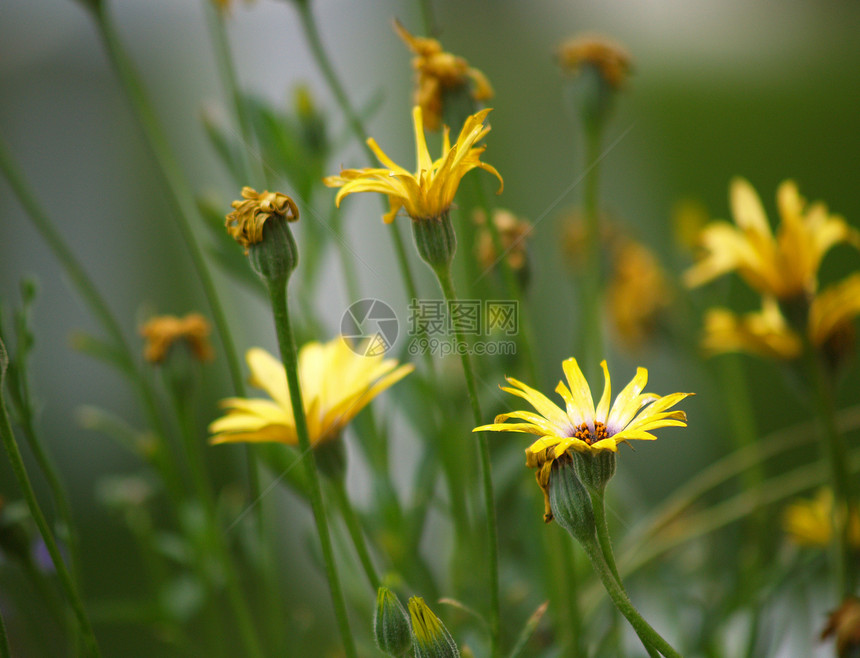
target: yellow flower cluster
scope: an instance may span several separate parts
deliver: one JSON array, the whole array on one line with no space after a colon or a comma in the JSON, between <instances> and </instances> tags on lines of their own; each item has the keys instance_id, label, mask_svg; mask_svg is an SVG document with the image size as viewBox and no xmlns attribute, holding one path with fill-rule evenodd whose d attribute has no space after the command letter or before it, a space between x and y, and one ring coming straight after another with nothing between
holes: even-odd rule
<instances>
[{"instance_id":1,"label":"yellow flower cluster","mask_svg":"<svg viewBox=\"0 0 860 658\"><path fill-rule=\"evenodd\" d=\"M617 43L599 35L591 34L586 34L574 37L566 41L558 48L557 55L559 65L566 71L572 74L579 74L584 66L593 66L608 85L614 89L620 89L626 81L631 70L631 58L625 49Z\"/></svg>"},{"instance_id":2,"label":"yellow flower cluster","mask_svg":"<svg viewBox=\"0 0 860 658\"><path fill-rule=\"evenodd\" d=\"M730 186L730 201L735 224L721 221L711 223L699 234L704 257L684 274L685 283L691 287L699 286L729 272L736 272L762 296L762 311L739 316L724 308L711 309L706 316L704 346L711 353L742 351L783 359L793 359L801 354L805 338L818 349L845 328L860 311L860 273L854 274L824 290L818 290L818 271L824 255L837 244L848 243L860 248L860 234L840 217L830 214L822 202L807 204L792 181L782 182L777 193L777 204L782 221L776 233L772 232L758 195L748 182L738 178ZM786 318L785 308L798 309L797 317Z\"/></svg>"},{"instance_id":3,"label":"yellow flower cluster","mask_svg":"<svg viewBox=\"0 0 860 658\"><path fill-rule=\"evenodd\" d=\"M265 191L258 193L253 188L245 186L241 191L243 200L233 201L231 205L234 210L226 216L226 225L227 231L231 237L244 247L247 253L248 247L261 241L265 222L274 216L279 216L291 222L299 220L299 211L294 201L288 196L282 193Z\"/></svg>"}]
</instances>

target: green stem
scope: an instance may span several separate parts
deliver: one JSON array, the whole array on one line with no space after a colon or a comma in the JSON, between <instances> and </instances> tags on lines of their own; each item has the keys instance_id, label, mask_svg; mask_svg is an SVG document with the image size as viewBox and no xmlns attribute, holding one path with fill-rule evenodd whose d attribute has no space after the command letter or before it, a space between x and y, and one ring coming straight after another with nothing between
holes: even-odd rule
<instances>
[{"instance_id":1,"label":"green stem","mask_svg":"<svg viewBox=\"0 0 860 658\"><path fill-rule=\"evenodd\" d=\"M823 365L814 349L809 344L806 351L806 361L812 383L814 400L824 435L824 446L830 470L830 477L834 492L833 520L834 524L834 544L836 555L836 579L843 598L853 594L857 575L857 567L852 557L853 551L851 542L850 523L851 517L857 509L857 504L848 470L848 447L836 423L832 386L828 380Z\"/></svg>"},{"instance_id":2,"label":"green stem","mask_svg":"<svg viewBox=\"0 0 860 658\"><path fill-rule=\"evenodd\" d=\"M189 184L177 162L143 86L106 13L103 9L96 14L97 24L111 62L126 92L176 206L176 224L182 236L208 303L212 317L223 346L234 391L238 397L244 397L245 389L239 360L230 328L201 248L192 230L191 219L199 219L199 212ZM258 500L260 496L257 461L251 448L247 445L245 451L248 472L250 500Z\"/></svg>"},{"instance_id":3,"label":"green stem","mask_svg":"<svg viewBox=\"0 0 860 658\"><path fill-rule=\"evenodd\" d=\"M297 2L301 23L313 57L343 113L353 133L362 145L370 161L374 162L375 156L366 142L368 136L359 115L354 109L343 87L323 46L316 23L311 10L311 2ZM398 265L407 295L410 300L418 299L417 288L408 260L405 246L396 222L391 224L389 231ZM429 372L433 372L432 355L425 351Z\"/></svg>"},{"instance_id":4,"label":"green stem","mask_svg":"<svg viewBox=\"0 0 860 658\"><path fill-rule=\"evenodd\" d=\"M582 328L582 359L586 366L588 380L593 382L598 373L597 368L603 353L601 294L601 284L602 252L599 209L598 200L599 186L601 130L598 124L586 128L586 166L590 167L587 172L584 184L583 209L586 233L585 256L583 260L582 281L583 291Z\"/></svg>"},{"instance_id":5,"label":"green stem","mask_svg":"<svg viewBox=\"0 0 860 658\"><path fill-rule=\"evenodd\" d=\"M667 658L680 658L680 654L643 618L635 608L619 583L613 576L612 572L606 562L596 539L581 543L603 585L616 607L631 625L646 648L653 647Z\"/></svg>"},{"instance_id":6,"label":"green stem","mask_svg":"<svg viewBox=\"0 0 860 658\"><path fill-rule=\"evenodd\" d=\"M310 497L335 613L344 645L346 655L350 658L356 658L357 654L349 623L345 601L337 570L332 547L331 538L325 511L316 459L310 442L299 380L296 348L291 326L285 285L266 281L274 319L279 348L286 373L293 415L295 420L300 452L304 465L310 492Z\"/></svg>"},{"instance_id":7,"label":"green stem","mask_svg":"<svg viewBox=\"0 0 860 658\"><path fill-rule=\"evenodd\" d=\"M259 170L255 172L249 153L253 145L251 128L248 112L240 91L224 21L223 11L207 0L205 2L207 15L221 81L225 91L232 101L241 139L240 150L240 159L247 185L256 186L252 183L264 184L264 176Z\"/></svg>"},{"instance_id":8,"label":"green stem","mask_svg":"<svg viewBox=\"0 0 860 658\"><path fill-rule=\"evenodd\" d=\"M176 224L185 242L188 253L201 284L225 351L234 390L239 397L244 396L244 386L238 356L232 340L232 335L209 270L191 226L191 220L200 218L196 203L188 182L173 154L171 147L142 84L111 22L104 11L97 14L97 24L110 60L122 84L159 167L176 208Z\"/></svg>"},{"instance_id":9,"label":"green stem","mask_svg":"<svg viewBox=\"0 0 860 658\"><path fill-rule=\"evenodd\" d=\"M222 567L228 598L236 618L238 627L247 655L261 658L265 655L259 642L248 603L241 589L238 576L223 531L219 524L215 497L194 427L194 421L186 398L190 393L187 387L172 386L168 385L178 418L186 458L197 497L203 504L207 520L209 540Z\"/></svg>"},{"instance_id":10,"label":"green stem","mask_svg":"<svg viewBox=\"0 0 860 658\"><path fill-rule=\"evenodd\" d=\"M376 592L381 585L381 581L374 566L359 519L349 498L343 478L334 477L330 479L342 514L352 541L373 592Z\"/></svg>"},{"instance_id":11,"label":"green stem","mask_svg":"<svg viewBox=\"0 0 860 658\"><path fill-rule=\"evenodd\" d=\"M607 522L605 508L605 492L590 490L593 513L594 513L598 542L606 562L614 577L622 587L621 580L616 564Z\"/></svg>"},{"instance_id":12,"label":"green stem","mask_svg":"<svg viewBox=\"0 0 860 658\"><path fill-rule=\"evenodd\" d=\"M8 359L5 346L0 341L0 436L10 460L14 474L25 498L31 515L37 526L56 569L62 587L74 612L80 635L89 654L99 657L100 653L93 629L73 579L64 561L52 532L39 504L28 475L19 449L12 430L2 393Z\"/></svg>"},{"instance_id":13,"label":"green stem","mask_svg":"<svg viewBox=\"0 0 860 658\"><path fill-rule=\"evenodd\" d=\"M498 548L497 527L489 447L486 432L478 433L483 489L486 511L490 600L490 622L492 655L497 656L500 650L500 605L498 571ZM476 426L482 424L483 418L478 397L475 376L467 343L461 327L454 321L455 337L463 368L472 412ZM457 298L449 268L434 268L445 299L449 307Z\"/></svg>"}]
</instances>

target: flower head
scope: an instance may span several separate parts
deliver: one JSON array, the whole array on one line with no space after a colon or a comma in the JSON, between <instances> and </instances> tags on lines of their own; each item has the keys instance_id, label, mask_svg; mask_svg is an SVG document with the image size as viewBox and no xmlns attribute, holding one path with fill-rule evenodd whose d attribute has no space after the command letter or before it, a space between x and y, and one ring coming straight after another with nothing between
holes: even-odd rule
<instances>
[{"instance_id":1,"label":"flower head","mask_svg":"<svg viewBox=\"0 0 860 658\"><path fill-rule=\"evenodd\" d=\"M184 341L198 361L209 361L215 356L208 337L211 331L208 321L201 315L197 313L191 313L182 318L170 315L158 316L150 319L140 330L141 335L145 338L144 358L151 363L161 363L165 360L172 345L178 341Z\"/></svg>"},{"instance_id":2,"label":"flower head","mask_svg":"<svg viewBox=\"0 0 860 658\"><path fill-rule=\"evenodd\" d=\"M787 300L816 292L818 269L825 254L836 244L847 242L860 248L860 233L848 225L841 217L829 214L825 205L820 202L809 204L799 195L796 183L784 181L777 190L777 204L782 221L774 236L758 195L746 180L737 177L730 185L730 199L735 226L725 221L713 222L705 227L699 237L705 256L685 274L685 284L693 288L735 270L752 288L765 295Z\"/></svg>"},{"instance_id":3,"label":"flower head","mask_svg":"<svg viewBox=\"0 0 860 658\"><path fill-rule=\"evenodd\" d=\"M558 48L557 56L560 66L566 71L573 74L579 74L584 66L593 66L607 85L616 90L621 88L629 75L631 68L630 56L622 46L600 35L587 34L574 37L566 41Z\"/></svg>"},{"instance_id":4,"label":"flower head","mask_svg":"<svg viewBox=\"0 0 860 658\"><path fill-rule=\"evenodd\" d=\"M404 208L411 218L416 221L438 218L449 210L462 177L472 169L480 168L490 172L500 180L500 186L497 193L502 193L503 183L501 176L492 166L480 161L480 157L487 146L475 146L491 129L483 124L490 109L480 111L466 120L455 144L451 147L448 127L444 129L442 156L434 162L429 154L422 125L422 110L418 105L412 109L417 155L417 171L413 174L395 163L382 151L373 138L369 138L367 142L384 168L344 169L340 175L325 177L324 182L327 186L341 188L336 197L338 207L344 197L357 192L379 192L388 195L390 211L382 217L386 223L392 222L400 209Z\"/></svg>"},{"instance_id":5,"label":"flower head","mask_svg":"<svg viewBox=\"0 0 860 658\"><path fill-rule=\"evenodd\" d=\"M264 191L260 193L247 186L242 189L243 200L232 202L233 211L226 216L226 228L231 237L244 247L247 254L249 246L260 242L263 237L263 227L266 221L275 216L280 217L290 222L299 220L299 211L294 201L288 196L282 193Z\"/></svg>"},{"instance_id":6,"label":"flower head","mask_svg":"<svg viewBox=\"0 0 860 658\"><path fill-rule=\"evenodd\" d=\"M834 525L834 496L832 490L823 486L811 500L797 500L785 508L783 516L783 526L790 539L797 545L812 547L827 547L832 541ZM855 509L849 524L849 539L852 546L860 549L860 516Z\"/></svg>"},{"instance_id":7,"label":"flower head","mask_svg":"<svg viewBox=\"0 0 860 658\"><path fill-rule=\"evenodd\" d=\"M493 89L482 72L469 66L466 60L443 50L440 42L432 38L416 37L409 33L398 20L394 20L395 31L415 55L412 64L416 72L416 85L414 95L414 103L423 109L423 125L428 130L437 130L441 123L445 92L461 90L471 83L470 94L475 101L484 101L493 98Z\"/></svg>"},{"instance_id":8,"label":"flower head","mask_svg":"<svg viewBox=\"0 0 860 658\"><path fill-rule=\"evenodd\" d=\"M803 348L803 338L787 321L775 299L766 296L763 300L762 310L739 316L725 308L712 308L706 313L705 320L703 346L710 355L730 352L745 352L775 359L790 360L801 356ZM826 348L834 338L838 338L848 328L847 336L851 336L851 322L860 312L860 273L856 273L839 282L831 285L815 295L809 305L805 330L810 343L817 348Z\"/></svg>"},{"instance_id":9,"label":"flower head","mask_svg":"<svg viewBox=\"0 0 860 658\"><path fill-rule=\"evenodd\" d=\"M396 360L375 356L363 356L354 352L342 336L324 344L313 342L303 346L299 352L299 375L310 440L312 445L338 438L342 430L372 399L414 370L412 364L398 365ZM250 384L267 392L271 399L228 398L220 402L227 414L209 424L213 444L233 442L280 442L296 446L298 441L284 367L280 361L263 349L253 347L245 354L251 373Z\"/></svg>"},{"instance_id":10,"label":"flower head","mask_svg":"<svg viewBox=\"0 0 860 658\"><path fill-rule=\"evenodd\" d=\"M612 260L612 276L607 289L607 301L609 314L621 339L628 347L635 349L641 347L647 336L653 332L659 313L669 305L672 291L655 254L645 246L626 237L614 246Z\"/></svg>"},{"instance_id":11,"label":"flower head","mask_svg":"<svg viewBox=\"0 0 860 658\"><path fill-rule=\"evenodd\" d=\"M497 208L492 212L492 221L497 231L504 256L512 270L520 271L527 267L528 263L527 238L532 233L532 226L527 220L519 218L508 210ZM477 209L474 214L474 222L478 228L476 240L476 246L478 261L482 268L487 269L494 267L500 256L496 251L491 232L487 224L486 215L483 210Z\"/></svg>"},{"instance_id":12,"label":"flower head","mask_svg":"<svg viewBox=\"0 0 860 658\"><path fill-rule=\"evenodd\" d=\"M549 480L553 462L566 454L568 450L594 454L603 451L617 452L617 444L631 440L655 440L652 430L669 426L686 427L686 414L680 410L668 411L672 407L692 393L675 393L665 396L642 392L647 382L648 374L645 368L638 368L636 375L618 395L610 407L611 387L606 361L601 362L605 380L604 391L595 409L591 391L576 360L570 357L562 363L567 383L559 382L556 391L565 403L565 409L561 408L540 392L513 378L506 379L512 385L501 389L528 401L537 412L515 411L497 415L493 424L477 427L472 431L507 431L534 434L540 437L526 449L526 462L528 467L537 469L536 476L539 485L544 492L547 515L551 515L548 498ZM505 423L510 419L525 421L518 423Z\"/></svg>"}]
</instances>

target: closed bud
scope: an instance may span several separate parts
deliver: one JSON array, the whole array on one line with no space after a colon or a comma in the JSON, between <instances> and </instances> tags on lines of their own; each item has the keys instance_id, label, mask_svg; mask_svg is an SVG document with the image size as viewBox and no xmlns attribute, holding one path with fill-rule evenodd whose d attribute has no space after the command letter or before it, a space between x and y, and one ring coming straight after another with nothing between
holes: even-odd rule
<instances>
[{"instance_id":1,"label":"closed bud","mask_svg":"<svg viewBox=\"0 0 860 658\"><path fill-rule=\"evenodd\" d=\"M436 273L448 271L455 255L457 243L454 229L449 216L449 212L445 211L439 217L412 219L413 234L416 246L421 257Z\"/></svg>"},{"instance_id":2,"label":"closed bud","mask_svg":"<svg viewBox=\"0 0 860 658\"><path fill-rule=\"evenodd\" d=\"M595 536L596 528L589 494L579 479L571 460L567 459L556 459L553 464L549 480L549 499L554 520L572 535L576 539L584 544L592 542Z\"/></svg>"},{"instance_id":3,"label":"closed bud","mask_svg":"<svg viewBox=\"0 0 860 658\"><path fill-rule=\"evenodd\" d=\"M574 459L574 468L579 479L589 492L602 495L608 482L615 474L617 461L615 452L608 450L602 450L594 452L575 452Z\"/></svg>"},{"instance_id":4,"label":"closed bud","mask_svg":"<svg viewBox=\"0 0 860 658\"><path fill-rule=\"evenodd\" d=\"M248 247L249 262L253 270L267 283L271 282L284 286L298 263L298 249L290 229L286 221L266 222L262 229L263 240Z\"/></svg>"},{"instance_id":5,"label":"closed bud","mask_svg":"<svg viewBox=\"0 0 860 658\"><path fill-rule=\"evenodd\" d=\"M409 601L408 606L411 620L413 648L415 658L460 658L460 653L452 636L442 622L426 604L422 597L412 597Z\"/></svg>"},{"instance_id":6,"label":"closed bud","mask_svg":"<svg viewBox=\"0 0 860 658\"><path fill-rule=\"evenodd\" d=\"M406 611L396 595L389 589L383 586L378 589L377 598L377 604L374 616L374 634L377 645L380 650L388 655L397 657L402 656L408 652L412 642L409 622Z\"/></svg>"}]
</instances>

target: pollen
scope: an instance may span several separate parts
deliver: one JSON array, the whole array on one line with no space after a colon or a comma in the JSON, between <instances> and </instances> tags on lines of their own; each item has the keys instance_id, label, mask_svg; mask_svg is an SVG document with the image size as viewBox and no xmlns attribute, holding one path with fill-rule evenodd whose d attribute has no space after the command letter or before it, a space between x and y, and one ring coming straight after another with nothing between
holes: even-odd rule
<instances>
[{"instance_id":1,"label":"pollen","mask_svg":"<svg viewBox=\"0 0 860 658\"><path fill-rule=\"evenodd\" d=\"M586 423L581 423L575 430L573 437L577 438L591 445L601 440L608 438L609 434L605 424L595 420L594 427L594 431L592 432Z\"/></svg>"}]
</instances>

